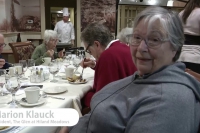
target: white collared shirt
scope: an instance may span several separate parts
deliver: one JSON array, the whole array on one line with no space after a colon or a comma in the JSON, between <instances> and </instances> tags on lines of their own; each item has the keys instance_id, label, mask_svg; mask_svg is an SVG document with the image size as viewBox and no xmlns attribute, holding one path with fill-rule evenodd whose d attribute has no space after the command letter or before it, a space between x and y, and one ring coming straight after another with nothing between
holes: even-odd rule
<instances>
[{"instance_id":1,"label":"white collared shirt","mask_svg":"<svg viewBox=\"0 0 200 133\"><path fill-rule=\"evenodd\" d=\"M112 40L107 46L105 49L105 50L109 48L112 44L113 43L117 41L119 41L119 39L115 39L117 40Z\"/></svg>"}]
</instances>

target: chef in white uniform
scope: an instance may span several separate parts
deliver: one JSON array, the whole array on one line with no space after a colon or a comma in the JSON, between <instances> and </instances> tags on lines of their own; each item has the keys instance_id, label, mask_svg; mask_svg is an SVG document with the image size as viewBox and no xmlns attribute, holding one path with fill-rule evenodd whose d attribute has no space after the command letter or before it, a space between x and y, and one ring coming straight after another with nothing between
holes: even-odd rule
<instances>
[{"instance_id":1,"label":"chef in white uniform","mask_svg":"<svg viewBox=\"0 0 200 133\"><path fill-rule=\"evenodd\" d=\"M63 8L63 20L60 21L56 23L54 30L55 32L56 30L58 34L58 38L61 43L63 43L72 44L74 47L74 38L75 40L74 29L73 25L69 20L68 22L70 15L68 11L68 8Z\"/></svg>"}]
</instances>

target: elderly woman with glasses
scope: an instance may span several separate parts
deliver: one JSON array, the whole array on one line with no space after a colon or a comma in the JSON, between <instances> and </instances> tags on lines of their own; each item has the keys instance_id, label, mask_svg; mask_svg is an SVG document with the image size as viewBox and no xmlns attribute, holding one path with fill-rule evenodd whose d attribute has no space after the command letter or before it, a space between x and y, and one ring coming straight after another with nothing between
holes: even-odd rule
<instances>
[{"instance_id":1,"label":"elderly woman with glasses","mask_svg":"<svg viewBox=\"0 0 200 133\"><path fill-rule=\"evenodd\" d=\"M83 110L83 114L87 113L87 108L89 108L91 99L94 94L102 89L103 87L111 82L121 79L122 79L133 74L136 70L136 68L132 61L132 60L130 52L129 47L122 43L118 40L113 40L113 37L111 33L107 27L102 24L98 23L92 23L85 28L81 35L81 39L86 48L86 52L90 54L96 59L96 63L94 63L94 61L90 59L85 59L83 63L82 64L83 67L91 67L95 69L95 73L94 80L93 89L88 92L87 93L82 100Z\"/></svg>"},{"instance_id":2,"label":"elderly woman with glasses","mask_svg":"<svg viewBox=\"0 0 200 133\"><path fill-rule=\"evenodd\" d=\"M1 54L3 50L3 49L6 45L4 42L4 37L0 32L0 68L2 69L6 69L10 67L11 65L11 64L5 61L5 58L4 60Z\"/></svg>"},{"instance_id":3,"label":"elderly woman with glasses","mask_svg":"<svg viewBox=\"0 0 200 133\"><path fill-rule=\"evenodd\" d=\"M61 58L63 57L63 54L64 50L61 50L58 54L56 51L56 47L58 40L57 32L52 30L45 30L44 35L44 43L36 47L33 53L31 58L35 60L35 65L39 65L43 63L43 62L42 58L47 57L51 57L52 59Z\"/></svg>"},{"instance_id":4,"label":"elderly woman with glasses","mask_svg":"<svg viewBox=\"0 0 200 133\"><path fill-rule=\"evenodd\" d=\"M185 73L185 65L180 62L176 62L179 57L182 46L184 42L184 37L182 24L177 14L175 13L160 7L148 7L148 8L139 13L134 22L133 38L130 42L130 48L133 61L136 65L138 70L133 75L118 81L112 83L106 86L100 91L93 96L91 103L91 113L82 117L74 127L63 128L60 133L68 132L73 133L197 133L200 120L200 88L199 90L200 85L198 81L191 76Z\"/></svg>"}]
</instances>

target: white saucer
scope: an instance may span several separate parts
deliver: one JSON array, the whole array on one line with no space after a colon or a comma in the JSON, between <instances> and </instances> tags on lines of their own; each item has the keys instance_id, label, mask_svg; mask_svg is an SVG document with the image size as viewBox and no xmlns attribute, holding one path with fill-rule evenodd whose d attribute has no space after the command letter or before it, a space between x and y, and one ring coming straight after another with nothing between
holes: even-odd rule
<instances>
[{"instance_id":1,"label":"white saucer","mask_svg":"<svg viewBox=\"0 0 200 133\"><path fill-rule=\"evenodd\" d=\"M12 126L8 126L7 128L0 130L0 133L5 133L7 131L13 129L11 128L15 128Z\"/></svg>"},{"instance_id":2,"label":"white saucer","mask_svg":"<svg viewBox=\"0 0 200 133\"><path fill-rule=\"evenodd\" d=\"M50 94L57 94L62 93L67 91L67 87L65 86L58 86L54 87L48 87L43 89L44 92Z\"/></svg>"},{"instance_id":3,"label":"white saucer","mask_svg":"<svg viewBox=\"0 0 200 133\"><path fill-rule=\"evenodd\" d=\"M31 104L28 103L21 100L19 101L20 105L24 106L28 106L28 107L40 105L46 102L45 98L43 98L41 97L38 101L37 103Z\"/></svg>"}]
</instances>

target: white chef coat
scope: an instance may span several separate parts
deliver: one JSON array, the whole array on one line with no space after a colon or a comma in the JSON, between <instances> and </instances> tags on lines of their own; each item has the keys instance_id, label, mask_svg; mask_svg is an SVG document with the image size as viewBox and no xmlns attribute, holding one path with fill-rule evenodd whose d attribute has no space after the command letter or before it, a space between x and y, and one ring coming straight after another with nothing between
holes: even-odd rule
<instances>
[{"instance_id":1,"label":"white chef coat","mask_svg":"<svg viewBox=\"0 0 200 133\"><path fill-rule=\"evenodd\" d=\"M75 39L74 30L73 24L70 22L66 22L66 23L62 20L58 22L57 22L55 26L54 31L57 31L58 35L58 39L63 43L67 43L71 44L71 40L74 40Z\"/></svg>"}]
</instances>

